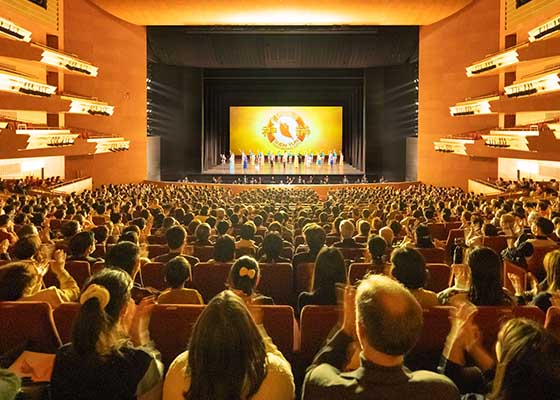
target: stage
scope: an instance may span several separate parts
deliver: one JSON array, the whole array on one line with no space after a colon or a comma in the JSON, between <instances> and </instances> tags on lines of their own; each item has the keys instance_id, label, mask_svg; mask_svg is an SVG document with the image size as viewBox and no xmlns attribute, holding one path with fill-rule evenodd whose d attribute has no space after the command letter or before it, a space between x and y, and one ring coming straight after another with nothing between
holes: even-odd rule
<instances>
[{"instance_id":1,"label":"stage","mask_svg":"<svg viewBox=\"0 0 560 400\"><path fill-rule=\"evenodd\" d=\"M332 166L324 164L320 166L315 162L308 166L300 163L297 167L293 162L288 164L276 163L272 166L268 163L260 165L249 163L246 169L244 169L241 161L236 160L234 166L229 163L221 164L205 170L202 174L207 175L297 175L349 175L347 176L363 175L363 171L357 169L349 164L345 163L341 165L338 163Z\"/></svg>"}]
</instances>

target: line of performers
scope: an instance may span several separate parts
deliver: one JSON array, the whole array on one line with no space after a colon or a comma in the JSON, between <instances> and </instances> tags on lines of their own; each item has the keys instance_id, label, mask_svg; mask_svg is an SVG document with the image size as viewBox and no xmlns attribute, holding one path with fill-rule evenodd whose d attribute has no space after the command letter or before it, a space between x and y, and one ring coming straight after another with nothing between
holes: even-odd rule
<instances>
[{"instance_id":1,"label":"line of performers","mask_svg":"<svg viewBox=\"0 0 560 400\"><path fill-rule=\"evenodd\" d=\"M247 169L249 165L259 167L268 164L272 167L276 164L281 164L285 167L288 165L292 165L297 168L301 165L305 165L305 167L310 167L314 164L320 167L326 165L332 167L338 163L341 167L344 163L344 157L341 151L338 153L334 150L327 153L323 151L315 153L311 152L302 153L282 152L275 154L271 152L265 153L261 151L256 153L250 150L248 154L240 150L242 165L243 169ZM235 164L235 153L231 151L229 156L229 164L232 169ZM220 154L222 164L228 163L228 157L224 154Z\"/></svg>"}]
</instances>

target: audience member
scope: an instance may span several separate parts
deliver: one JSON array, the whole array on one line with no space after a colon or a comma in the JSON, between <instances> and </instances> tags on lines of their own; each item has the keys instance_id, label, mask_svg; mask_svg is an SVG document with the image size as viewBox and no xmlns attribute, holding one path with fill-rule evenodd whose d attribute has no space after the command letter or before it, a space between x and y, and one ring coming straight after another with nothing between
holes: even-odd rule
<instances>
[{"instance_id":1,"label":"audience member","mask_svg":"<svg viewBox=\"0 0 560 400\"><path fill-rule=\"evenodd\" d=\"M243 256L234 262L230 270L227 281L228 288L239 296L248 304L256 304L269 305L274 304L274 300L271 298L257 293L257 288L260 281L260 269L257 261L253 258L249 256Z\"/></svg>"},{"instance_id":2,"label":"audience member","mask_svg":"<svg viewBox=\"0 0 560 400\"><path fill-rule=\"evenodd\" d=\"M190 281L192 282L192 273L190 264L183 256L177 256L169 261L166 265L165 270L165 281L169 287L158 296L158 304L204 304L202 297L197 290L189 288L185 288L185 284Z\"/></svg>"},{"instance_id":3,"label":"audience member","mask_svg":"<svg viewBox=\"0 0 560 400\"><path fill-rule=\"evenodd\" d=\"M148 327L149 315L153 306L153 300L146 299L137 306L132 302L130 290L132 283L130 275L120 270L106 269L92 276L85 285L80 298L81 307L74 324L72 335L72 342L60 348L56 356L51 381L52 399L87 399L136 398L141 399L160 398L163 374L163 366L159 360L159 353L151 347Z\"/></svg>"},{"instance_id":4,"label":"audience member","mask_svg":"<svg viewBox=\"0 0 560 400\"><path fill-rule=\"evenodd\" d=\"M178 356L171 365L165 380L162 400L229 399L275 400L291 400L295 398L295 388L291 366L274 344L262 326L262 313L253 308L253 318L242 299L230 291L224 291L212 299L201 314L194 326L188 350Z\"/></svg>"},{"instance_id":5,"label":"audience member","mask_svg":"<svg viewBox=\"0 0 560 400\"><path fill-rule=\"evenodd\" d=\"M404 356L413 348L421 333L423 321L421 307L412 295L402 286L389 278L378 275L372 275L361 282L356 292L350 287L345 288L344 301L344 318L342 328L334 335L317 355L306 373L302 396L302 400L323 399L399 399L408 398L418 400L426 399L435 400L459 400L459 393L455 385L446 377L429 371L410 371L404 365ZM347 373L343 371L347 358L347 348L355 338L359 341L362 352L360 358L360 367Z\"/></svg>"}]
</instances>

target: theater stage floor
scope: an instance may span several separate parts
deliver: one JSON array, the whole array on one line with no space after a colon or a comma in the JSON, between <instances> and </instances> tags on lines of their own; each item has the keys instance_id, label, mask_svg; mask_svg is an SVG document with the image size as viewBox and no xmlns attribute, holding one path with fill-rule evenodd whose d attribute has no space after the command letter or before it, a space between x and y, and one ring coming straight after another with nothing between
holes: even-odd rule
<instances>
[{"instance_id":1,"label":"theater stage floor","mask_svg":"<svg viewBox=\"0 0 560 400\"><path fill-rule=\"evenodd\" d=\"M247 169L243 169L241 161L236 161L235 165L231 167L230 163L215 166L204 171L203 174L208 175L361 175L364 173L349 164L344 163L343 165L337 164L331 167L327 165L318 166L314 162L310 167L300 164L297 168L294 164L289 164L285 167L280 163L276 163L272 168L269 163L259 166L249 164Z\"/></svg>"}]
</instances>

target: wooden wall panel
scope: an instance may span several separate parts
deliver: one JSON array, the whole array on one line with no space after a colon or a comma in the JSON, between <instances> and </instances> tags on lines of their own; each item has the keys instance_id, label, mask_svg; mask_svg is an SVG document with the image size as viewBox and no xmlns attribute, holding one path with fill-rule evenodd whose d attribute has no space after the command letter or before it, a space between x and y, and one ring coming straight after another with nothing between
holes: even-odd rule
<instances>
[{"instance_id":1,"label":"wooden wall panel","mask_svg":"<svg viewBox=\"0 0 560 400\"><path fill-rule=\"evenodd\" d=\"M98 98L116 107L112 117L66 114L65 119L66 126L121 136L131 140L130 151L92 156L77 157L67 160L66 175L72 178L80 174L93 176L94 186L111 183L141 182L146 176L146 33L145 28L133 25L111 16L86 0L66 0L64 4L64 49L81 57L99 67L99 74L97 79L65 74L65 93L73 93Z\"/></svg>"},{"instance_id":2,"label":"wooden wall panel","mask_svg":"<svg viewBox=\"0 0 560 400\"><path fill-rule=\"evenodd\" d=\"M497 92L499 83L497 76L471 78L466 77L465 67L491 53L499 50L500 0L478 0L458 13L438 23L420 28L419 63L419 130L418 153L418 180L428 183L442 185L453 185L467 188L468 178L484 178L497 176L497 159L474 159L469 157L435 152L432 142L448 135L470 132L486 128L497 127L499 122L497 115L462 117L451 117L448 107L466 98Z\"/></svg>"}]
</instances>

